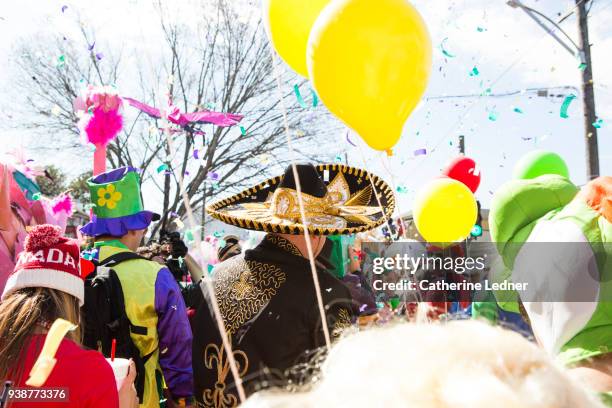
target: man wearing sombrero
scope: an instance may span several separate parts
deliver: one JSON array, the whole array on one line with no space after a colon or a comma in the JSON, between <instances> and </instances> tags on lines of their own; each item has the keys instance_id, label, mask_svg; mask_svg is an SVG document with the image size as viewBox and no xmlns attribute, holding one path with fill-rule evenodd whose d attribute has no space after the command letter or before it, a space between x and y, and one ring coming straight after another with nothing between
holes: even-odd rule
<instances>
[{"instance_id":1,"label":"man wearing sombrero","mask_svg":"<svg viewBox=\"0 0 612 408\"><path fill-rule=\"evenodd\" d=\"M362 170L342 165L303 165L296 165L306 220L306 227L302 221L294 172L291 165L282 176L269 179L245 191L209 206L207 210L214 218L239 227L268 233L258 246L217 265L213 272L213 285L219 308L232 344L232 352L247 394L268 386L283 385L289 380L295 380L287 370L306 358L307 351L317 349L325 344L317 298L303 228L308 228L313 254L316 258L325 244L327 235L357 233L375 228L391 215L394 205L393 192L383 180ZM238 395L213 312L211 301L204 286L205 300L197 312L194 324L193 363L195 394L199 407L231 407L239 404ZM351 324L352 312L350 293L342 283L325 270L317 270L329 331L332 338L337 337L343 329Z\"/></svg>"}]
</instances>

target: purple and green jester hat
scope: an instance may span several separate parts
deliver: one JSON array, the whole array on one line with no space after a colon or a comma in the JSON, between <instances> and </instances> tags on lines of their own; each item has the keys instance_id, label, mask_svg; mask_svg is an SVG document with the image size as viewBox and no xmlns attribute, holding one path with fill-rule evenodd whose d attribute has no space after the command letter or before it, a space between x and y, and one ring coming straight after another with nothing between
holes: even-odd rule
<instances>
[{"instance_id":1,"label":"purple and green jester hat","mask_svg":"<svg viewBox=\"0 0 612 408\"><path fill-rule=\"evenodd\" d=\"M120 167L92 177L87 181L93 206L93 215L91 221L80 230L83 234L94 237L103 236L121 237L131 230L139 230L147 228L151 222L159 220L160 216L153 212L144 210L140 185L140 175L137 169L130 167Z\"/></svg>"}]
</instances>

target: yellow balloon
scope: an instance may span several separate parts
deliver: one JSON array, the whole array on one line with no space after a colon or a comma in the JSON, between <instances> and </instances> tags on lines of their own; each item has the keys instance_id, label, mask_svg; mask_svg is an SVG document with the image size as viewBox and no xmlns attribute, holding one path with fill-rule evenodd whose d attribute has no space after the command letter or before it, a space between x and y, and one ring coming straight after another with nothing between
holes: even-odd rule
<instances>
[{"instance_id":1,"label":"yellow balloon","mask_svg":"<svg viewBox=\"0 0 612 408\"><path fill-rule=\"evenodd\" d=\"M321 11L331 0L263 0L263 15L267 33L270 40L278 53L283 59L294 71L307 78L308 74L306 59L306 51L309 34L314 23Z\"/></svg>"},{"instance_id":2,"label":"yellow balloon","mask_svg":"<svg viewBox=\"0 0 612 408\"><path fill-rule=\"evenodd\" d=\"M416 9L406 0L334 0L321 12L312 29L309 40L307 57L309 76L318 94L328 109L359 134L373 149L389 151L399 140L405 122L418 103L426 88L432 64L432 45L425 23Z\"/></svg>"},{"instance_id":3,"label":"yellow balloon","mask_svg":"<svg viewBox=\"0 0 612 408\"><path fill-rule=\"evenodd\" d=\"M417 229L426 241L433 243L450 243L466 238L475 224L477 217L477 204L474 196L467 186L460 182L449 178L441 178L432 181L417 193L414 204L413 215Z\"/></svg>"}]
</instances>

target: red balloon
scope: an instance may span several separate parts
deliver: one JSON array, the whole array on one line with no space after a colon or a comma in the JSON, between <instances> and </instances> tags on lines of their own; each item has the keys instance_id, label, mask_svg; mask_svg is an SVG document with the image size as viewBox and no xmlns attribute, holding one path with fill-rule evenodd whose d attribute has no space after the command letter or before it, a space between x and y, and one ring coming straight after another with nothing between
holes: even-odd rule
<instances>
[{"instance_id":1,"label":"red balloon","mask_svg":"<svg viewBox=\"0 0 612 408\"><path fill-rule=\"evenodd\" d=\"M443 175L461 182L467 186L474 194L480 185L481 177L480 170L478 169L474 160L468 157L460 156L450 162L443 172Z\"/></svg>"}]
</instances>

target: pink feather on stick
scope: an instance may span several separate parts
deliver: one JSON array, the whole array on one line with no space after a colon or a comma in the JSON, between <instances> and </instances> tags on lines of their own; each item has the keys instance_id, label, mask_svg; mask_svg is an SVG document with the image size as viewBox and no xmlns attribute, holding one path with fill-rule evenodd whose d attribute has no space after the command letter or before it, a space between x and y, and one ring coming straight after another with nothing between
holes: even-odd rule
<instances>
[{"instance_id":1,"label":"pink feather on stick","mask_svg":"<svg viewBox=\"0 0 612 408\"><path fill-rule=\"evenodd\" d=\"M122 115L118 113L118 110L111 110L106 112L100 107L93 109L93 113L87 122L84 126L84 134L86 137L87 142L91 143L97 146L105 146L117 137L123 126L123 120Z\"/></svg>"},{"instance_id":2,"label":"pink feather on stick","mask_svg":"<svg viewBox=\"0 0 612 408\"><path fill-rule=\"evenodd\" d=\"M104 172L106 168L106 146L117 137L123 126L123 119L120 112L122 105L122 100L113 88L109 87L98 87L88 86L83 95L76 98L73 105L75 109L83 116L79 122L79 127L81 135L83 141L91 143L96 147L94 154L94 175Z\"/></svg>"}]
</instances>

